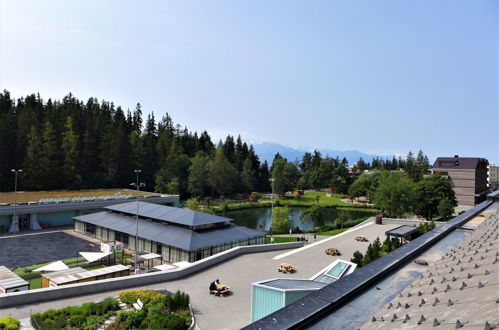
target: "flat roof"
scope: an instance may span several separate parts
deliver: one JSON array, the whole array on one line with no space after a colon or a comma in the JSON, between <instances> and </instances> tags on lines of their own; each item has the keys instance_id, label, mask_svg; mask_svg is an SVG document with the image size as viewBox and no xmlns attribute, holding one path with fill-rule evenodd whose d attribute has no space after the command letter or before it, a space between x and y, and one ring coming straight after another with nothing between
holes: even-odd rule
<instances>
[{"instance_id":1,"label":"flat roof","mask_svg":"<svg viewBox=\"0 0 499 330\"><path fill-rule=\"evenodd\" d=\"M73 282L90 278L114 273L127 270L131 267L118 264L120 265L116 265L92 270L75 271L74 273L69 273L61 274L58 276L54 276L50 278L44 275L41 275L49 279L50 281L55 283L59 285L66 283Z\"/></svg>"},{"instance_id":2,"label":"flat roof","mask_svg":"<svg viewBox=\"0 0 499 330\"><path fill-rule=\"evenodd\" d=\"M29 283L13 272L6 267L4 266L0 266L0 286L7 290L8 289L12 289L29 285Z\"/></svg>"},{"instance_id":3,"label":"flat roof","mask_svg":"<svg viewBox=\"0 0 499 330\"><path fill-rule=\"evenodd\" d=\"M386 235L389 236L405 237L419 232L419 227L410 226L404 225L398 227L391 230L385 232Z\"/></svg>"},{"instance_id":4,"label":"flat roof","mask_svg":"<svg viewBox=\"0 0 499 330\"><path fill-rule=\"evenodd\" d=\"M138 213L140 217L148 218L160 221L174 223L187 226L197 226L228 222L232 220L230 219L210 214L191 210L143 202L139 202ZM137 212L137 201L108 206L105 209L116 212L124 213L130 215L136 216Z\"/></svg>"},{"instance_id":5,"label":"flat roof","mask_svg":"<svg viewBox=\"0 0 499 330\"><path fill-rule=\"evenodd\" d=\"M249 238L257 237L265 235L265 233L251 229L230 224L202 230L194 230L164 223L159 223L143 219L139 219L138 228L138 236L149 240L178 248L183 250L190 251ZM125 233L135 237L137 229L137 221L133 216L104 211L97 213L74 217L75 220L93 224L98 226Z\"/></svg>"},{"instance_id":6,"label":"flat roof","mask_svg":"<svg viewBox=\"0 0 499 330\"><path fill-rule=\"evenodd\" d=\"M41 276L46 278L47 279L52 280L58 277L61 277L69 275L74 275L74 274L86 272L86 270L80 267L76 267L72 268L59 271L51 272L52 273L41 274Z\"/></svg>"},{"instance_id":7,"label":"flat roof","mask_svg":"<svg viewBox=\"0 0 499 330\"><path fill-rule=\"evenodd\" d=\"M68 190L46 191L18 191L16 195L14 192L0 192L0 204L13 204L15 201L17 204L30 203L50 203L50 200L58 201L77 201L97 199L103 200L114 199L136 198L137 194L136 190L124 189L91 189L87 190ZM161 196L161 194L151 192L142 191L138 192L140 197L157 196Z\"/></svg>"}]
</instances>

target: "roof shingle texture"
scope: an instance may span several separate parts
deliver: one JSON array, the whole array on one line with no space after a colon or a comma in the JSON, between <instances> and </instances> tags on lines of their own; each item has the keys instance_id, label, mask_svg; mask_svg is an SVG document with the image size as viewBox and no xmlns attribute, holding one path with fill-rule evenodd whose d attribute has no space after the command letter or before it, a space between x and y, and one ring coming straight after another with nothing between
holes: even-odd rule
<instances>
[{"instance_id":1,"label":"roof shingle texture","mask_svg":"<svg viewBox=\"0 0 499 330\"><path fill-rule=\"evenodd\" d=\"M209 224L220 223L231 221L230 219L201 212L175 207L166 206L152 203L138 202L139 206L138 211L139 216L147 218L189 226L197 226ZM137 212L137 202L130 202L104 207L108 210L127 214L135 216Z\"/></svg>"},{"instance_id":2,"label":"roof shingle texture","mask_svg":"<svg viewBox=\"0 0 499 330\"><path fill-rule=\"evenodd\" d=\"M363 325L362 329L425 329L429 328L444 329L491 329L499 325L499 217L497 213L487 219L475 229L475 231L444 255L442 259L429 266L427 271L405 289L395 298L372 317L372 320Z\"/></svg>"}]
</instances>

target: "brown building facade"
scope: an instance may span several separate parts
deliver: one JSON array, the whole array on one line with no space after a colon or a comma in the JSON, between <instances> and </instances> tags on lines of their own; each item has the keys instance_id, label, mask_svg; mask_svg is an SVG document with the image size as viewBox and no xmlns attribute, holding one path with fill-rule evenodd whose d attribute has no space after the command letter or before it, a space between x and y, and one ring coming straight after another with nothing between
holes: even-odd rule
<instances>
[{"instance_id":1,"label":"brown building facade","mask_svg":"<svg viewBox=\"0 0 499 330\"><path fill-rule=\"evenodd\" d=\"M443 176L448 177L451 182L454 191L459 205L464 205L473 206L485 200L488 189L488 163L487 159L481 158L459 157L457 155L453 157L440 157L436 159L432 169L433 173L439 173Z\"/></svg>"}]
</instances>

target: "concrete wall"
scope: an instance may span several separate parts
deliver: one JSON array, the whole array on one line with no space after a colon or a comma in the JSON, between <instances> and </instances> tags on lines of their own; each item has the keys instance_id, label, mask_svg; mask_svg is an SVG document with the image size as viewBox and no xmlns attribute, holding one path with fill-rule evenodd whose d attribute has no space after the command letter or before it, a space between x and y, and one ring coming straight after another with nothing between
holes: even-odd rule
<instances>
[{"instance_id":1,"label":"concrete wall","mask_svg":"<svg viewBox=\"0 0 499 330\"><path fill-rule=\"evenodd\" d=\"M303 246L303 242L247 246L239 246L204 259L194 263L187 267L179 269L131 276L63 286L54 288L46 288L0 295L0 309L6 307L39 303L39 302L53 300L114 290L128 289L132 287L141 286L145 286L156 283L176 280L242 254L265 252L286 249L298 248Z\"/></svg>"}]
</instances>

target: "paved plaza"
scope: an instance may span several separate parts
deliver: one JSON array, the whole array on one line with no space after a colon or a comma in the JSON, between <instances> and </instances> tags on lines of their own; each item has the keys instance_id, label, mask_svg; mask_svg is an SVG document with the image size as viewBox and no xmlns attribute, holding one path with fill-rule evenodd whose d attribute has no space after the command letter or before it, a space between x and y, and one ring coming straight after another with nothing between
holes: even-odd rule
<instances>
[{"instance_id":1,"label":"paved plaza","mask_svg":"<svg viewBox=\"0 0 499 330\"><path fill-rule=\"evenodd\" d=\"M304 248L243 255L179 280L155 284L142 288L157 289L166 289L172 291L180 290L189 293L197 322L200 329L233 329L240 328L250 323L251 301L251 283L262 280L280 277L308 278L320 271L338 258L349 260L356 249L365 252L369 243L355 242L355 236L361 235L365 236L371 241L378 237L384 240L384 232L398 226L397 224L379 225L370 223L333 237L323 237L315 243L309 245ZM38 312L53 308L60 308L71 305L77 305L90 301L99 301L107 297L116 296L119 291L111 291L97 294L41 303L33 305L12 307L4 310L0 314L23 318L28 317L30 312ZM229 297L217 297L209 295L208 287L210 282L217 279L229 285L233 292ZM287 262L293 264L298 271L293 274L284 274L277 272L277 264ZM333 257L325 254L324 250L330 247L336 247L344 254L340 257Z\"/></svg>"},{"instance_id":2,"label":"paved plaza","mask_svg":"<svg viewBox=\"0 0 499 330\"><path fill-rule=\"evenodd\" d=\"M60 231L33 233L22 235L4 236L0 236L0 264L10 268L25 266L41 263L76 257L79 251L88 251L89 242L84 240Z\"/></svg>"}]
</instances>

